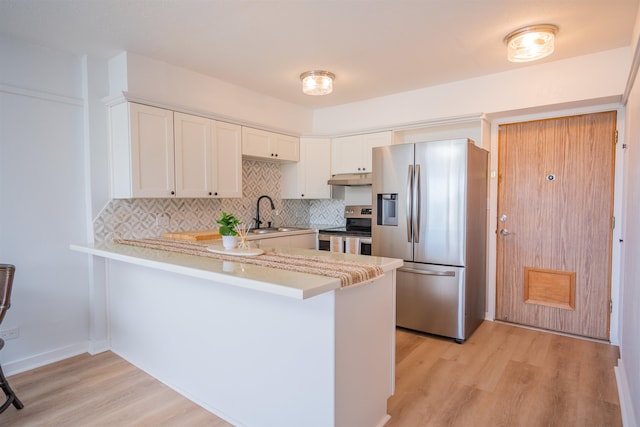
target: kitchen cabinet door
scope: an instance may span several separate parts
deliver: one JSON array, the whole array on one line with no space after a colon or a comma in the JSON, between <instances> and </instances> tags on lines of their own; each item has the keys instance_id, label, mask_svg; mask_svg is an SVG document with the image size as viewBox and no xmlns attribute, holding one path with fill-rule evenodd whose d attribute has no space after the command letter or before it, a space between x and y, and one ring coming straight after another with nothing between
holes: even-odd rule
<instances>
[{"instance_id":1,"label":"kitchen cabinet door","mask_svg":"<svg viewBox=\"0 0 640 427\"><path fill-rule=\"evenodd\" d=\"M242 149L241 126L223 122L214 122L213 129L215 146L216 168L213 175L214 179L213 188L215 197L224 198L237 198L242 197Z\"/></svg>"},{"instance_id":2,"label":"kitchen cabinet door","mask_svg":"<svg viewBox=\"0 0 640 427\"><path fill-rule=\"evenodd\" d=\"M241 197L242 191L241 126L216 121L201 117L179 113L175 113L176 191L176 197L203 198L228 198Z\"/></svg>"},{"instance_id":3,"label":"kitchen cabinet door","mask_svg":"<svg viewBox=\"0 0 640 427\"><path fill-rule=\"evenodd\" d=\"M327 182L331 174L331 140L324 138L302 138L300 141L300 161L296 163L288 163L281 166L282 175L281 192L283 199L327 199L331 197L330 188Z\"/></svg>"},{"instance_id":4,"label":"kitchen cabinet door","mask_svg":"<svg viewBox=\"0 0 640 427\"><path fill-rule=\"evenodd\" d=\"M289 247L297 248L310 249L316 249L317 236L315 232L314 234L302 234L291 236L289 238Z\"/></svg>"},{"instance_id":5,"label":"kitchen cabinet door","mask_svg":"<svg viewBox=\"0 0 640 427\"><path fill-rule=\"evenodd\" d=\"M270 151L270 142L271 136L269 132L246 127L242 127L242 154L245 156L261 158L270 158L272 153Z\"/></svg>"},{"instance_id":6,"label":"kitchen cabinet door","mask_svg":"<svg viewBox=\"0 0 640 427\"><path fill-rule=\"evenodd\" d=\"M276 153L276 157L281 161L299 162L299 138L294 137L287 135L278 134L274 134L274 140L272 150Z\"/></svg>"},{"instance_id":7,"label":"kitchen cabinet door","mask_svg":"<svg viewBox=\"0 0 640 427\"><path fill-rule=\"evenodd\" d=\"M331 173L334 174L357 173L362 173L363 164L362 163L362 138L361 134L356 136L343 137L333 139L332 144L332 156Z\"/></svg>"},{"instance_id":8,"label":"kitchen cabinet door","mask_svg":"<svg viewBox=\"0 0 640 427\"><path fill-rule=\"evenodd\" d=\"M389 132L383 132L371 134L363 135L362 148L362 161L363 167L365 172L372 172L372 149L376 147L392 145L392 134L389 130Z\"/></svg>"},{"instance_id":9,"label":"kitchen cabinet door","mask_svg":"<svg viewBox=\"0 0 640 427\"><path fill-rule=\"evenodd\" d=\"M250 243L252 247L262 248L279 247L287 247L309 249L316 249L316 233L306 233L304 234L298 234L290 236L284 236L251 240Z\"/></svg>"},{"instance_id":10,"label":"kitchen cabinet door","mask_svg":"<svg viewBox=\"0 0 640 427\"><path fill-rule=\"evenodd\" d=\"M175 165L176 193L177 197L187 197L192 198L209 197L212 193L211 181L216 160L214 150L215 146L212 132L211 119L175 112L174 116L175 136Z\"/></svg>"},{"instance_id":11,"label":"kitchen cabinet door","mask_svg":"<svg viewBox=\"0 0 640 427\"><path fill-rule=\"evenodd\" d=\"M392 141L392 137L391 132L381 132L379 133L342 137L333 139L332 144L332 161L331 172L334 176L336 174L357 173L369 173L372 169L372 148L380 146L391 145Z\"/></svg>"},{"instance_id":12,"label":"kitchen cabinet door","mask_svg":"<svg viewBox=\"0 0 640 427\"><path fill-rule=\"evenodd\" d=\"M117 198L157 198L171 197L175 196L174 143L173 112L168 110L134 103L122 103L111 108L110 113L112 164L112 197Z\"/></svg>"},{"instance_id":13,"label":"kitchen cabinet door","mask_svg":"<svg viewBox=\"0 0 640 427\"><path fill-rule=\"evenodd\" d=\"M297 162L299 159L299 139L294 137L289 136L247 127L242 127L242 152L243 156L264 160L281 161L290 161Z\"/></svg>"}]
</instances>

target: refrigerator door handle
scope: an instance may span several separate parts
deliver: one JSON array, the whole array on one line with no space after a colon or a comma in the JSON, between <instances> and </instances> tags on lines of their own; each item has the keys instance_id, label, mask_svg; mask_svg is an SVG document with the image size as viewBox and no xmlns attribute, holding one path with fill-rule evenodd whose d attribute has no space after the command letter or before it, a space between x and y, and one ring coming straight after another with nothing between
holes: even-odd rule
<instances>
[{"instance_id":1,"label":"refrigerator door handle","mask_svg":"<svg viewBox=\"0 0 640 427\"><path fill-rule=\"evenodd\" d=\"M414 232L414 243L420 243L420 219L421 215L420 202L420 165L416 163L415 168L413 190L413 218L414 224L413 228Z\"/></svg>"},{"instance_id":2,"label":"refrigerator door handle","mask_svg":"<svg viewBox=\"0 0 640 427\"><path fill-rule=\"evenodd\" d=\"M408 165L408 172L406 198L406 214L407 236L407 242L411 244L411 232L412 204L413 182L413 165Z\"/></svg>"},{"instance_id":3,"label":"refrigerator door handle","mask_svg":"<svg viewBox=\"0 0 640 427\"><path fill-rule=\"evenodd\" d=\"M413 273L425 275L440 276L447 276L454 277L455 275L455 271L442 271L426 270L422 270L404 267L400 267L402 268L398 268L398 271L408 272Z\"/></svg>"}]
</instances>

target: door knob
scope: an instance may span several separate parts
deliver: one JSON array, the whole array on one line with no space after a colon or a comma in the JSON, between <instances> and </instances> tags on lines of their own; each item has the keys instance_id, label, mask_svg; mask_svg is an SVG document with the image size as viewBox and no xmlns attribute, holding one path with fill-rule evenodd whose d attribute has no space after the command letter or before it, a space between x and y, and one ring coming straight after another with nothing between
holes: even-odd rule
<instances>
[{"instance_id":1,"label":"door knob","mask_svg":"<svg viewBox=\"0 0 640 427\"><path fill-rule=\"evenodd\" d=\"M506 229L501 229L500 231L500 235L504 237L505 236L507 236L511 233Z\"/></svg>"}]
</instances>

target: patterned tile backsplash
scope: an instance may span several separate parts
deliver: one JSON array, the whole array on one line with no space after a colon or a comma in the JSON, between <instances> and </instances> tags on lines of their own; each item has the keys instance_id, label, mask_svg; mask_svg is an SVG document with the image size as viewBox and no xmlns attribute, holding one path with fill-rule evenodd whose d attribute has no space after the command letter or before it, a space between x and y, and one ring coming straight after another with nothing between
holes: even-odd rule
<instances>
[{"instance_id":1,"label":"patterned tile backsplash","mask_svg":"<svg viewBox=\"0 0 640 427\"><path fill-rule=\"evenodd\" d=\"M252 223L255 216L256 202L259 196L268 195L273 199L277 210L271 211L266 200L261 201L261 219L265 226L268 221L285 225L343 225L344 201L332 199L326 200L282 200L280 186L281 174L278 164L251 160L243 160L243 197L234 199L183 199L179 198L161 199L112 199L94 221L94 238L96 243L110 241L116 238L141 238L161 236L165 231L179 231L217 228L215 221L223 210L232 213L245 223Z\"/></svg>"}]
</instances>

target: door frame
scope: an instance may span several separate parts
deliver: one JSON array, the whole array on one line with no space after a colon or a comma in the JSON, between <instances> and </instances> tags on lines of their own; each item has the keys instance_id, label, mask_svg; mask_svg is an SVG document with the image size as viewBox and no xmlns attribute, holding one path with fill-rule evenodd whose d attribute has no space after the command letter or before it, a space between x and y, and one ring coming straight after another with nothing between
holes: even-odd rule
<instances>
[{"instance_id":1,"label":"door frame","mask_svg":"<svg viewBox=\"0 0 640 427\"><path fill-rule=\"evenodd\" d=\"M496 309L497 277L497 207L498 182L497 178L498 162L498 130L500 125L505 124L609 111L617 110L617 119L618 141L615 148L614 190L614 199L613 214L616 219L616 226L612 233L611 287L612 311L610 315L609 340L614 345L619 345L619 306L621 263L622 214L623 190L623 152L622 145L625 141L624 131L625 127L625 108L620 103L606 104L555 110L550 109L542 112L531 112L523 111L516 115L515 112L491 115L487 115L490 127L489 194L489 200L487 252L488 263L487 274L487 301L486 320L495 320Z\"/></svg>"}]
</instances>

